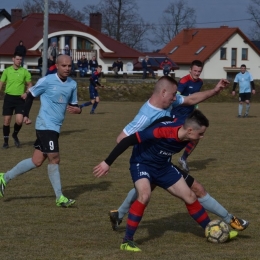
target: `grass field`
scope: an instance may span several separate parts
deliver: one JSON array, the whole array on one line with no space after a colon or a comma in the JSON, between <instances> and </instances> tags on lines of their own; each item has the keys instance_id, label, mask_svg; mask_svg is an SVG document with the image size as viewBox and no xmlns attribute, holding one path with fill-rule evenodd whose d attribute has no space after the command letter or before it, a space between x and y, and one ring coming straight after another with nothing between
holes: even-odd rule
<instances>
[{"instance_id":1,"label":"grass field","mask_svg":"<svg viewBox=\"0 0 260 260\"><path fill-rule=\"evenodd\" d=\"M159 188L154 191L149 205L135 236L135 240L143 251L139 253L120 251L119 247L124 234L125 219L117 232L112 231L108 217L108 211L119 206L127 193L133 186L128 169L129 165L130 149L120 156L113 165L109 174L102 179L95 179L92 174L93 167L106 157L115 144L116 137L137 112L142 103L120 102L101 102L95 115L89 115L89 108L85 108L81 115L67 115L62 130L60 141L61 161L60 166L64 195L78 200L73 208L64 209L55 206L55 197L47 175L47 162L41 167L23 175L10 182L6 188L5 197L1 199L0 259L7 260L25 260L106 259L113 260L126 259L260 259L260 241L259 188L260 184L259 171L259 155L260 103L252 104L249 118L237 118L237 103L205 103L200 105L200 109L206 114L210 121L210 126L205 136L189 159L191 174L207 188L208 192L226 207L231 213L250 221L248 229L240 233L236 239L227 243L217 245L206 242L203 230L190 218L183 203ZM31 156L35 137L34 125L23 127L19 135L22 145L19 149L15 148L11 139L9 150L0 150L1 158L0 171L5 172L21 160ZM39 102L35 101L31 117L34 122L39 106ZM172 159L177 162L178 154ZM210 214L211 219L218 218Z\"/></svg>"}]
</instances>

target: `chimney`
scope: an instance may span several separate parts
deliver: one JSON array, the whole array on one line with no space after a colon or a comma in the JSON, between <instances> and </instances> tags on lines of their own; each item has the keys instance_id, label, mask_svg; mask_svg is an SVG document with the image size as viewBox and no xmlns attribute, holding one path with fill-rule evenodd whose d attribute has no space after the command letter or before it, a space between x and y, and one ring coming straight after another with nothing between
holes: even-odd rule
<instances>
[{"instance_id":1,"label":"chimney","mask_svg":"<svg viewBox=\"0 0 260 260\"><path fill-rule=\"evenodd\" d=\"M183 39L183 44L188 44L192 39L192 30L188 29L184 29L183 32L184 30Z\"/></svg>"},{"instance_id":2,"label":"chimney","mask_svg":"<svg viewBox=\"0 0 260 260\"><path fill-rule=\"evenodd\" d=\"M18 21L22 20L22 9L12 9L11 12L11 23L14 23Z\"/></svg>"},{"instance_id":3,"label":"chimney","mask_svg":"<svg viewBox=\"0 0 260 260\"><path fill-rule=\"evenodd\" d=\"M96 13L90 13L90 27L100 32L101 32L102 24L102 14L98 12Z\"/></svg>"}]
</instances>

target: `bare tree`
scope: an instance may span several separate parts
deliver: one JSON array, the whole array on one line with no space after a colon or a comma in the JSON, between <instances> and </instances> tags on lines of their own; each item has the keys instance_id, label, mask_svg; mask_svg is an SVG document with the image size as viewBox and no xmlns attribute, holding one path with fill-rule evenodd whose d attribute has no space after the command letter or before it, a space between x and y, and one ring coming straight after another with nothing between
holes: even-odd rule
<instances>
[{"instance_id":1,"label":"bare tree","mask_svg":"<svg viewBox=\"0 0 260 260\"><path fill-rule=\"evenodd\" d=\"M176 0L169 4L169 5L164 11L162 16L159 21L157 25L153 27L153 32L155 37L150 41L156 45L165 45L175 37L182 29L187 28L192 28L196 22L196 18L195 9L188 7L188 3L184 0Z\"/></svg>"},{"instance_id":2,"label":"bare tree","mask_svg":"<svg viewBox=\"0 0 260 260\"><path fill-rule=\"evenodd\" d=\"M248 12L251 17L250 17L254 25L250 29L249 37L253 40L260 40L260 0L251 0L251 2L248 6L247 12Z\"/></svg>"},{"instance_id":3,"label":"bare tree","mask_svg":"<svg viewBox=\"0 0 260 260\"><path fill-rule=\"evenodd\" d=\"M49 12L52 13L60 14L64 14L73 18L79 21L84 22L85 18L85 14L82 12L78 11L74 8L69 0L50 0L49 3ZM44 1L42 0L24 0L22 4L19 7L24 10L23 11L23 15L26 15L32 13L43 13L44 9Z\"/></svg>"},{"instance_id":4,"label":"bare tree","mask_svg":"<svg viewBox=\"0 0 260 260\"><path fill-rule=\"evenodd\" d=\"M95 6L86 6L84 9L85 13L98 12L102 14L102 32L119 41L126 44L131 47L137 49L142 50L142 46L143 46L146 39L146 35L151 28L151 24L145 22L139 15L136 11L138 8L136 0L101 0L99 4Z\"/></svg>"}]
</instances>

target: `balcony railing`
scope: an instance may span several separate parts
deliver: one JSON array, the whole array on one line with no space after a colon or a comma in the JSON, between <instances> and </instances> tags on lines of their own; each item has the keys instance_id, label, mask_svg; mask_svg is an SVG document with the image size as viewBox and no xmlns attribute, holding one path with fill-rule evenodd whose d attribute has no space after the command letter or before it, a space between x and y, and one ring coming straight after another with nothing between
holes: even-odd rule
<instances>
[{"instance_id":1,"label":"balcony railing","mask_svg":"<svg viewBox=\"0 0 260 260\"><path fill-rule=\"evenodd\" d=\"M97 51L95 50L84 50L70 49L70 56L71 56L74 63L75 63L83 56L81 55L85 55L85 57L87 60L91 60L93 56L96 56L97 58ZM63 54L65 50L64 49L60 49L59 52L61 54Z\"/></svg>"}]
</instances>

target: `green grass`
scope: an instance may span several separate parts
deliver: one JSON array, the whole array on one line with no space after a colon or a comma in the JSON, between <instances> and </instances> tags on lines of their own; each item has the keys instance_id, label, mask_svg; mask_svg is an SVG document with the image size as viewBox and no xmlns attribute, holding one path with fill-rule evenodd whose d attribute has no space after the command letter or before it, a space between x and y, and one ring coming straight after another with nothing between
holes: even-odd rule
<instances>
[{"instance_id":1,"label":"green grass","mask_svg":"<svg viewBox=\"0 0 260 260\"><path fill-rule=\"evenodd\" d=\"M118 250L124 234L125 219L117 232L112 231L107 214L109 210L117 208L133 186L128 169L131 148L117 159L107 176L99 179L93 178L92 168L105 158L114 146L116 138L123 128L133 117L141 106L141 102L101 102L95 115L89 115L89 108L85 108L81 115L67 115L60 138L60 149L61 159L60 168L64 194L77 200L73 208L64 209L55 206L55 197L48 178L46 161L42 166L11 181L7 186L5 196L0 202L1 208L1 236L0 259L30 260L101 259L202 259L260 259L259 238L260 223L259 210L259 136L260 122L259 118L260 104L252 102L250 118L236 118L238 103L204 103L199 106L211 122L205 136L189 159L191 174L206 187L207 191L228 209L232 213L250 221L248 229L240 233L237 239L224 244L212 244L206 241L203 231L189 216L183 203L158 187L153 193L151 201L136 233L135 240L143 251L139 253L131 253ZM32 156L35 137L34 125L23 127L19 136L23 146L17 150L10 139L10 149L0 150L1 158L1 171L5 172L21 160ZM39 106L39 102L35 100L30 117L35 121ZM173 157L175 164L179 155ZM212 219L218 218L210 213Z\"/></svg>"}]
</instances>

